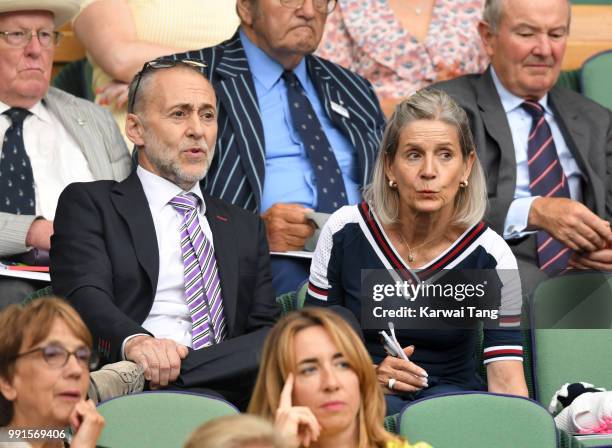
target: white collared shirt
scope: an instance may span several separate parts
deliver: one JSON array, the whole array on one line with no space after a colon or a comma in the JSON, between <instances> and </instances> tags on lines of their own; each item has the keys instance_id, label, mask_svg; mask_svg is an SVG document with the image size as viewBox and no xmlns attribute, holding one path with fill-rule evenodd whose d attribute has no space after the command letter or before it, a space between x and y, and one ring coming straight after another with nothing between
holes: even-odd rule
<instances>
[{"instance_id":1,"label":"white collared shirt","mask_svg":"<svg viewBox=\"0 0 612 448\"><path fill-rule=\"evenodd\" d=\"M69 183L94 181L94 178L87 161L77 143L54 114L40 101L28 110L33 114L25 118L23 126L24 146L31 163L35 186L36 215L49 220L54 220L59 195ZM0 134L2 138L11 124L10 118L3 113L11 107L0 101Z\"/></svg>"},{"instance_id":2,"label":"white collared shirt","mask_svg":"<svg viewBox=\"0 0 612 448\"><path fill-rule=\"evenodd\" d=\"M532 124L532 116L520 106L525 100L513 94L504 87L491 66L491 72L494 84L501 100L502 106L507 117L512 136L516 162L516 183L514 200L510 206L505 220L503 237L507 239L519 238L532 232L526 231L531 204L539 196L532 196L529 188L528 153L528 139ZM552 110L548 104L548 95L547 94L537 102L544 108L546 121L550 126L553 139L561 165L567 179L571 198L578 201L582 200L581 181L582 174L564 139Z\"/></svg>"},{"instance_id":3,"label":"white collared shirt","mask_svg":"<svg viewBox=\"0 0 612 448\"><path fill-rule=\"evenodd\" d=\"M158 338L166 338L189 347L192 347L192 322L188 307L185 300L184 283L184 267L182 258L180 238L180 230L182 223L182 217L168 202L183 191L179 186L161 177L154 174L139 166L137 172L145 193L154 223L159 255L159 269L157 287L151 311L141 326ZM198 216L200 225L207 239L213 244L212 232L205 215L206 207L199 184L197 182L189 192L196 194L202 200Z\"/></svg>"}]
</instances>

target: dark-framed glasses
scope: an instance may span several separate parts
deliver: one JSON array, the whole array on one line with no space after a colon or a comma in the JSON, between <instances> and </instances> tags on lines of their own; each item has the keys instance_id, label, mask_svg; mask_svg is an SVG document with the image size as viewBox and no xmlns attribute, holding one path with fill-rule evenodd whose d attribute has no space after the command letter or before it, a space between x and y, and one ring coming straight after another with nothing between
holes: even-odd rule
<instances>
[{"instance_id":1,"label":"dark-framed glasses","mask_svg":"<svg viewBox=\"0 0 612 448\"><path fill-rule=\"evenodd\" d=\"M14 359L41 351L44 360L50 367L57 368L65 367L71 355L75 356L77 362L87 369L92 370L96 368L98 363L97 357L88 347L84 346L78 348L74 351L69 351L61 345L57 344L52 344L45 346L36 348L20 354L16 355Z\"/></svg>"},{"instance_id":2,"label":"dark-framed glasses","mask_svg":"<svg viewBox=\"0 0 612 448\"><path fill-rule=\"evenodd\" d=\"M331 13L334 9L336 5L336 0L313 0L313 6L318 12L327 14ZM293 9L297 9L302 8L306 0L280 0L281 5L285 7Z\"/></svg>"},{"instance_id":3,"label":"dark-framed glasses","mask_svg":"<svg viewBox=\"0 0 612 448\"><path fill-rule=\"evenodd\" d=\"M129 99L128 108L128 112L132 114L137 94L143 75L151 70L158 69L169 68L174 67L179 64L183 64L198 69L202 69L207 67L207 64L203 61L199 59L193 59L189 58L181 59L174 59L166 57L163 57L146 62L136 76L136 83L133 91Z\"/></svg>"},{"instance_id":4,"label":"dark-framed glasses","mask_svg":"<svg viewBox=\"0 0 612 448\"><path fill-rule=\"evenodd\" d=\"M42 48L48 48L58 45L62 36L61 32L50 30L41 29L39 30L29 30L7 31L0 31L0 36L10 45L16 47L26 47L31 41L35 34Z\"/></svg>"}]
</instances>

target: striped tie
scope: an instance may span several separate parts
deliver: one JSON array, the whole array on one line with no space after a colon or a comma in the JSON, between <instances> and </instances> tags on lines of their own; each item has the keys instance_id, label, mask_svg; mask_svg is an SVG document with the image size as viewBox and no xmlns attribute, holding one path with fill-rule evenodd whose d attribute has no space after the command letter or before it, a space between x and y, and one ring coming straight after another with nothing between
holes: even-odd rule
<instances>
[{"instance_id":1,"label":"striped tie","mask_svg":"<svg viewBox=\"0 0 612 448\"><path fill-rule=\"evenodd\" d=\"M531 115L533 120L528 140L528 165L530 180L529 187L532 195L544 197L561 197L570 198L568 183L559 160L550 127L545 119L543 107L538 102L526 101L520 106ZM538 257L540 269L550 274L558 273L567 267L571 252L567 246L550 236L547 232L540 230L537 234Z\"/></svg>"},{"instance_id":2,"label":"striped tie","mask_svg":"<svg viewBox=\"0 0 612 448\"><path fill-rule=\"evenodd\" d=\"M186 300L192 320L192 344L194 349L199 349L222 341L226 335L226 325L222 300L221 288L215 256L211 243L205 236L200 226L198 215L199 198L194 193L180 193L169 202L184 219L180 230L182 255L184 267L185 291Z\"/></svg>"}]
</instances>

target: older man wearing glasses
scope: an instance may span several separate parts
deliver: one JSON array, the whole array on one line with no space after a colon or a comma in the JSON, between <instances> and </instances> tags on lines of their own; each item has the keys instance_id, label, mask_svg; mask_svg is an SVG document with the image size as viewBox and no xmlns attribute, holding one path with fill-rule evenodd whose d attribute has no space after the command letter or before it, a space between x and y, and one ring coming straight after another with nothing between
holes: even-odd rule
<instances>
[{"instance_id":1,"label":"older man wearing glasses","mask_svg":"<svg viewBox=\"0 0 612 448\"><path fill-rule=\"evenodd\" d=\"M335 8L336 0L237 0L237 10L241 24L233 38L216 46L186 53L187 57L203 59L210 63L205 72L219 95L219 124L218 153L203 184L205 191L248 210L259 213L265 221L271 250L280 252L303 249L305 241L313 234L313 226L307 215L311 211L330 213L342 206L359 202L361 189L369 180L385 119L370 84L358 75L333 63L312 55L320 42L327 17ZM277 294L294 288L307 277L309 263L295 263L288 257L272 257L272 267Z\"/></svg>"},{"instance_id":2,"label":"older man wearing glasses","mask_svg":"<svg viewBox=\"0 0 612 448\"><path fill-rule=\"evenodd\" d=\"M56 27L66 22L79 10L79 0L0 0L0 134L3 138L0 160L0 257L4 260L41 259L49 248L58 197L65 186L73 182L101 179L123 179L128 175L130 168L129 156L120 134L110 115L101 108L49 86L55 48L61 36ZM20 300L41 285L0 276L0 307Z\"/></svg>"}]
</instances>

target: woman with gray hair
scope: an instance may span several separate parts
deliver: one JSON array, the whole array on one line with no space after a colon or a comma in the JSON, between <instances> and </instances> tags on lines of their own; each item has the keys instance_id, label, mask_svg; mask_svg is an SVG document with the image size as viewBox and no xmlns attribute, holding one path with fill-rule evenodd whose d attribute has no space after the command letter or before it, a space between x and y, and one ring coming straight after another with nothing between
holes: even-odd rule
<instances>
[{"instance_id":1,"label":"woman with gray hair","mask_svg":"<svg viewBox=\"0 0 612 448\"><path fill-rule=\"evenodd\" d=\"M445 93L434 90L421 90L397 106L386 128L374 170L372 183L367 187L361 205L343 207L331 216L321 233L313 258L308 288L307 305L348 307L361 322L367 347L375 363L378 380L386 395L388 415L398 412L407 401L442 393L484 389L485 383L478 377L475 353L478 335L474 318L490 317L485 323L483 361L486 365L488 391L527 396L522 364L522 337L516 326L520 323L521 291L516 260L506 242L482 221L487 199L484 175L476 153L466 113ZM495 281L483 289L484 301L495 308L478 310L490 314L473 316L457 293L442 302L433 302L423 294L408 300L405 291L396 297L375 297L369 283L361 283L372 270L384 270L395 284L422 287L460 277L467 269L493 272ZM390 340L381 344L379 332L389 320L402 329L392 332L391 339L397 338L396 350ZM438 318L462 310L464 314L452 314L457 320ZM404 315L389 313L404 310L410 306L412 310ZM390 310L397 303L405 305Z\"/></svg>"}]
</instances>

